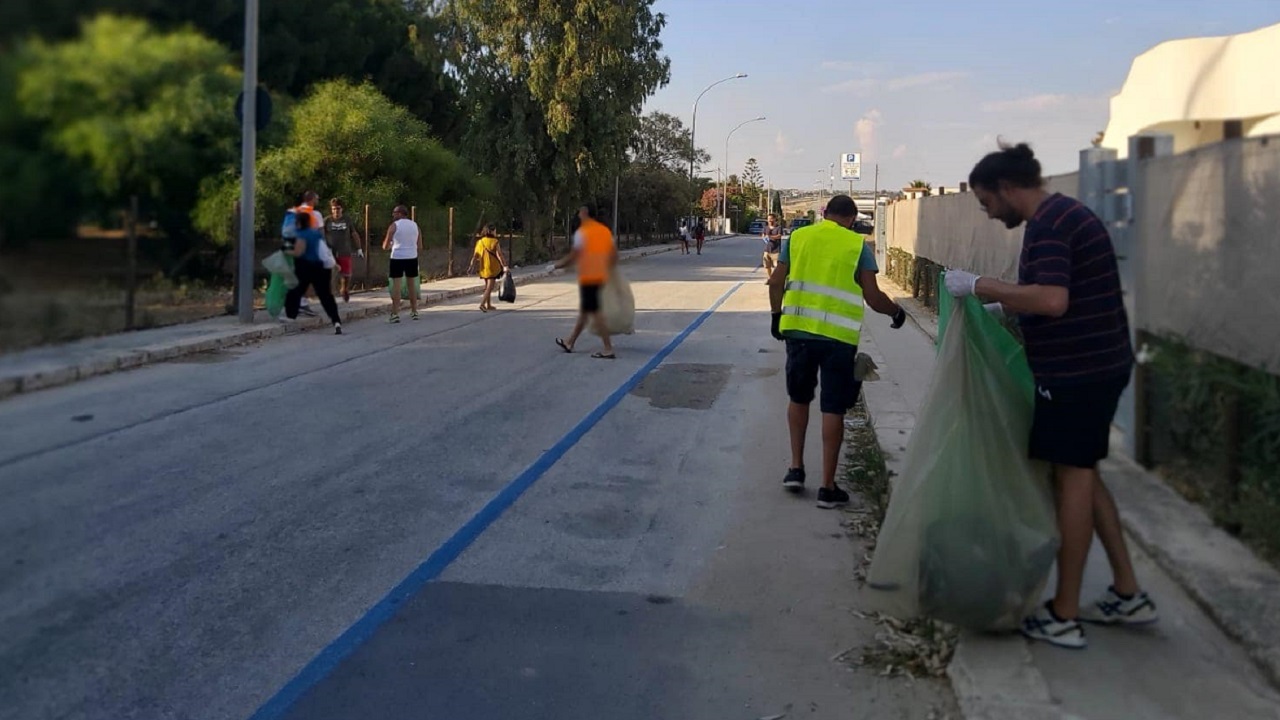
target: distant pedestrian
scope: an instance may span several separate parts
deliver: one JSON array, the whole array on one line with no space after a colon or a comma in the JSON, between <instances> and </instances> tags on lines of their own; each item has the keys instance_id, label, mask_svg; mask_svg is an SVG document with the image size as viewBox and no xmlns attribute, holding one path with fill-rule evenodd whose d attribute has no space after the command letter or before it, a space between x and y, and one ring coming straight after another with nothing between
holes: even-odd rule
<instances>
[{"instance_id":1,"label":"distant pedestrian","mask_svg":"<svg viewBox=\"0 0 1280 720\"><path fill-rule=\"evenodd\" d=\"M696 227L695 232L696 246L698 255L701 255L706 233L706 228L705 223L701 220L699 220Z\"/></svg>"},{"instance_id":2,"label":"distant pedestrian","mask_svg":"<svg viewBox=\"0 0 1280 720\"><path fill-rule=\"evenodd\" d=\"M496 228L491 224L486 225L474 248L472 259L468 267L467 275L474 271L478 261L479 265L479 277L484 280L484 291L480 309L483 313L496 309L491 300L493 290L497 281L505 272L509 272L509 267L503 255L496 233Z\"/></svg>"},{"instance_id":3,"label":"distant pedestrian","mask_svg":"<svg viewBox=\"0 0 1280 720\"><path fill-rule=\"evenodd\" d=\"M580 291L580 312L571 335L566 339L556 338L555 343L566 353L572 353L579 337L589 321L595 323L596 332L601 336L603 350L592 354L592 358L612 360L616 358L606 322L601 312L601 291L616 266L617 260L616 246L611 231L596 219L592 209L584 205L578 213L580 225L574 235L573 246L569 255L551 266L552 271L576 264Z\"/></svg>"},{"instance_id":4,"label":"distant pedestrian","mask_svg":"<svg viewBox=\"0 0 1280 720\"><path fill-rule=\"evenodd\" d=\"M1126 544L1117 506L1099 472L1098 463L1108 456L1110 428L1135 363L1114 246L1104 223L1079 200L1045 190L1040 163L1027 145L1021 144L988 154L974 168L968 181L986 215L1012 229L1026 222L1016 285L958 270L945 273L946 288L956 297L975 295L989 302L987 309L995 314L1016 313L1036 386L1028 456L1053 465L1061 543L1057 563L1056 596L1024 621L1022 631L1027 637L1067 648L1085 648L1087 639L1079 620L1105 624L1137 625L1157 621L1156 606L1139 585ZM1112 569L1113 583L1094 604L1081 608L1080 598L1087 559L1095 531L1101 541Z\"/></svg>"},{"instance_id":5,"label":"distant pedestrian","mask_svg":"<svg viewBox=\"0 0 1280 720\"><path fill-rule=\"evenodd\" d=\"M353 272L353 255L358 252L363 257L363 242L353 223L345 215L345 205L339 197L330 200L330 216L324 220L324 228L325 240L334 254L339 274L340 292L344 302L350 302L350 285Z\"/></svg>"},{"instance_id":6,"label":"distant pedestrian","mask_svg":"<svg viewBox=\"0 0 1280 720\"><path fill-rule=\"evenodd\" d=\"M791 492L803 492L805 480L804 449L812 403L821 377L821 396L823 464L822 484L817 495L818 507L826 509L849 503L849 494L835 484L835 473L843 447L845 414L857 403L862 385L855 373L865 306L893 318L891 328L901 328L907 313L879 289L876 279L878 268L864 237L850 230L857 217L857 205L848 195L837 195L829 202L823 222L797 229L782 243L779 260L770 281L773 338L786 342L786 386L790 402L787 411L791 450L791 464L782 485Z\"/></svg>"},{"instance_id":7,"label":"distant pedestrian","mask_svg":"<svg viewBox=\"0 0 1280 720\"><path fill-rule=\"evenodd\" d=\"M690 225L684 220L682 220L679 227L679 233L682 251L682 255L687 255L690 253L689 244L691 232Z\"/></svg>"},{"instance_id":8,"label":"distant pedestrian","mask_svg":"<svg viewBox=\"0 0 1280 720\"><path fill-rule=\"evenodd\" d=\"M291 244L287 242L286 249L293 256L298 284L287 293L285 301L285 313L288 320L296 320L302 299L308 288L312 287L334 327L336 334L342 334L342 326L336 303L331 291L332 279L331 270L325 267L320 252L320 245L323 241L323 218L315 208L319 196L314 192L308 191L303 195L302 202L290 210L295 227Z\"/></svg>"},{"instance_id":9,"label":"distant pedestrian","mask_svg":"<svg viewBox=\"0 0 1280 720\"><path fill-rule=\"evenodd\" d=\"M387 229L383 243L383 249L391 251L389 265L389 288L392 304L392 310L388 321L393 324L400 322L399 314L403 284L407 284L412 320L419 320L419 269L418 260L423 244L420 228L416 222L410 219L408 209L402 205L397 205L393 210L393 221Z\"/></svg>"},{"instance_id":10,"label":"distant pedestrian","mask_svg":"<svg viewBox=\"0 0 1280 720\"><path fill-rule=\"evenodd\" d=\"M767 226L762 236L764 248L762 263L766 273L766 283L776 267L781 250L782 238L782 229L776 214L769 214L767 220Z\"/></svg>"}]
</instances>

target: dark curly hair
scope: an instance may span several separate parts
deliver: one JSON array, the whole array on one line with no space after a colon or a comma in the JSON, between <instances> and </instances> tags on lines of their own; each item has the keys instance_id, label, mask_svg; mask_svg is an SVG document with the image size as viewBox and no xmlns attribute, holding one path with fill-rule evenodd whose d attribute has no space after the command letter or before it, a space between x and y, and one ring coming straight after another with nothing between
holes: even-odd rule
<instances>
[{"instance_id":1,"label":"dark curly hair","mask_svg":"<svg viewBox=\"0 0 1280 720\"><path fill-rule=\"evenodd\" d=\"M987 155L980 160L970 173L969 182L970 186L994 191L999 189L1001 182L1007 182L1016 188L1038 188L1044 185L1041 165L1028 143L1020 143L1011 146L1001 142L1000 150Z\"/></svg>"}]
</instances>

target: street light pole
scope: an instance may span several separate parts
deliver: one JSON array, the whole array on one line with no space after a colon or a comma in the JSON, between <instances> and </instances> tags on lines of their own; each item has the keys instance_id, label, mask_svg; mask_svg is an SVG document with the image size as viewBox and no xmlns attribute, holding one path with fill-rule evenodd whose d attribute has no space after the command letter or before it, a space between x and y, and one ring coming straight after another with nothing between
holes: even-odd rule
<instances>
[{"instance_id":1,"label":"street light pole","mask_svg":"<svg viewBox=\"0 0 1280 720\"><path fill-rule=\"evenodd\" d=\"M696 117L698 105L703 95L711 89L719 84L733 80L747 77L746 73L740 73L715 82L705 88L697 97L693 105L691 128L691 148L689 177L691 184L694 179L694 165L697 152L696 145Z\"/></svg>"},{"instance_id":2,"label":"street light pole","mask_svg":"<svg viewBox=\"0 0 1280 720\"><path fill-rule=\"evenodd\" d=\"M254 245L256 176L256 148L259 0L245 0L245 32L243 81L241 182L242 186L240 212L237 297L236 301L238 318L241 323L252 323L254 318L253 304L255 253Z\"/></svg>"},{"instance_id":3,"label":"street light pole","mask_svg":"<svg viewBox=\"0 0 1280 720\"><path fill-rule=\"evenodd\" d=\"M727 226L727 181L729 174L729 142L731 137L737 130L746 125L755 122L763 121L767 119L764 115L740 123L731 130L726 137L725 146L725 183L722 192L722 216Z\"/></svg>"}]
</instances>

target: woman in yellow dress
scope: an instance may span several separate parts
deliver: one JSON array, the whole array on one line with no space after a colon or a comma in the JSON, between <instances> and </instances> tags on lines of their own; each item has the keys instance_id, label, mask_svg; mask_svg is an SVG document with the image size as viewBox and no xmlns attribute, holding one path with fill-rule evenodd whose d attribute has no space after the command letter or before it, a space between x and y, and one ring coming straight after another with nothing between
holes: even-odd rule
<instances>
[{"instance_id":1,"label":"woman in yellow dress","mask_svg":"<svg viewBox=\"0 0 1280 720\"><path fill-rule=\"evenodd\" d=\"M485 281L485 287L482 301L480 305L480 311L485 312L496 309L491 300L492 294L498 279L509 270L496 235L496 228L490 223L484 229L476 243L471 262L468 268L468 274L475 270L478 260L479 264L479 277Z\"/></svg>"}]
</instances>

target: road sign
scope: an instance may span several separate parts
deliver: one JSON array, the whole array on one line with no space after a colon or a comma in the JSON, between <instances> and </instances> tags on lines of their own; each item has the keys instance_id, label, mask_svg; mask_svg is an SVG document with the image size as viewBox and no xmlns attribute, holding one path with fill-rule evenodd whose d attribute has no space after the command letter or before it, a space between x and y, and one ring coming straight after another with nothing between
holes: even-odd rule
<instances>
[{"instance_id":1,"label":"road sign","mask_svg":"<svg viewBox=\"0 0 1280 720\"><path fill-rule=\"evenodd\" d=\"M845 153L841 155L841 178L844 180L860 180L861 153Z\"/></svg>"},{"instance_id":2,"label":"road sign","mask_svg":"<svg viewBox=\"0 0 1280 720\"><path fill-rule=\"evenodd\" d=\"M265 89L258 87L256 97L256 121L255 126L257 131L263 131L271 121L273 107L271 97ZM238 95L235 105L235 116L238 123L243 124L244 91Z\"/></svg>"}]
</instances>

